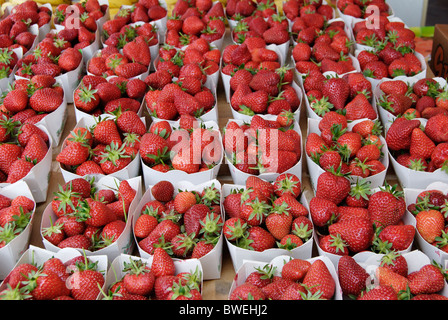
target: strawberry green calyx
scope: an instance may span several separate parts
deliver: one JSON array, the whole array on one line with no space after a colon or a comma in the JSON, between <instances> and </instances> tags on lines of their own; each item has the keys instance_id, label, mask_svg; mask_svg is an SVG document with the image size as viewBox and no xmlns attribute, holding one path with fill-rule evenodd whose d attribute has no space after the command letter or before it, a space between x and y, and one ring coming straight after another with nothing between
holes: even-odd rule
<instances>
[{"instance_id":1,"label":"strawberry green calyx","mask_svg":"<svg viewBox=\"0 0 448 320\"><path fill-rule=\"evenodd\" d=\"M20 284L17 284L17 286L13 288L9 283L6 285L6 289L2 290L0 293L0 300L6 300L10 301L17 300L26 300L32 297L28 294L24 287L20 288L19 287Z\"/></svg>"},{"instance_id":2,"label":"strawberry green calyx","mask_svg":"<svg viewBox=\"0 0 448 320\"><path fill-rule=\"evenodd\" d=\"M146 273L150 272L150 268L148 268L146 263L139 259L134 259L130 258L129 260L130 262L129 263L125 262L124 263L123 271L126 272L137 275Z\"/></svg>"},{"instance_id":3,"label":"strawberry green calyx","mask_svg":"<svg viewBox=\"0 0 448 320\"><path fill-rule=\"evenodd\" d=\"M245 206L247 206L251 207L251 212L247 220L251 220L254 219L259 222L263 221L266 216L267 216L269 212L272 207L268 204L266 202L260 201L257 197L254 201L246 203Z\"/></svg>"},{"instance_id":4,"label":"strawberry green calyx","mask_svg":"<svg viewBox=\"0 0 448 320\"><path fill-rule=\"evenodd\" d=\"M200 230L200 234L204 234L206 237L210 237L214 235L219 235L222 229L223 223L220 215L210 213L205 216L205 221L200 221L201 228Z\"/></svg>"},{"instance_id":5,"label":"strawberry green calyx","mask_svg":"<svg viewBox=\"0 0 448 320\"><path fill-rule=\"evenodd\" d=\"M328 97L325 96L319 100L314 100L314 98L313 97L314 102L312 102L310 106L318 116L322 117L323 116L328 112L334 108L333 104L328 101Z\"/></svg>"},{"instance_id":6,"label":"strawberry green calyx","mask_svg":"<svg viewBox=\"0 0 448 320\"><path fill-rule=\"evenodd\" d=\"M200 288L201 281L202 277L202 273L197 266L194 271L192 271L178 275L183 283L189 288L199 290Z\"/></svg>"},{"instance_id":7,"label":"strawberry green calyx","mask_svg":"<svg viewBox=\"0 0 448 320\"><path fill-rule=\"evenodd\" d=\"M117 166L117 161L122 158L130 158L131 156L126 154L125 151L125 147L126 147L123 143L120 147L119 145L113 142L111 144L106 146L105 150L101 155L102 159L101 159L100 163L103 163L107 161L111 161L114 166Z\"/></svg>"},{"instance_id":8,"label":"strawberry green calyx","mask_svg":"<svg viewBox=\"0 0 448 320\"><path fill-rule=\"evenodd\" d=\"M304 242L308 241L311 237L313 233L313 229L307 224L302 222L299 224L295 224L293 229L292 232L291 230L292 234L296 235L300 238L301 238L303 242Z\"/></svg>"},{"instance_id":9,"label":"strawberry green calyx","mask_svg":"<svg viewBox=\"0 0 448 320\"><path fill-rule=\"evenodd\" d=\"M391 185L386 182L383 184L385 185L379 188L381 189L379 190L388 192L395 196L395 198L400 199L404 197L404 195L403 191L397 190L398 186L397 184L393 185Z\"/></svg>"},{"instance_id":10,"label":"strawberry green calyx","mask_svg":"<svg viewBox=\"0 0 448 320\"><path fill-rule=\"evenodd\" d=\"M227 226L228 230L226 236L228 240L233 241L241 239L245 237L248 226L245 222L243 223L242 224L240 220L238 220L233 224L235 225L229 225Z\"/></svg>"},{"instance_id":11,"label":"strawberry green calyx","mask_svg":"<svg viewBox=\"0 0 448 320\"><path fill-rule=\"evenodd\" d=\"M17 228L14 222L9 222L4 225L4 227L0 227L0 243L6 245L9 243L19 235L22 230Z\"/></svg>"},{"instance_id":12,"label":"strawberry green calyx","mask_svg":"<svg viewBox=\"0 0 448 320\"><path fill-rule=\"evenodd\" d=\"M370 195L372 194L371 187L371 182L365 179L358 179L355 184L356 185L352 185L349 195L356 198L358 200L362 198L366 200L368 200Z\"/></svg>"},{"instance_id":13,"label":"strawberry green calyx","mask_svg":"<svg viewBox=\"0 0 448 320\"><path fill-rule=\"evenodd\" d=\"M337 253L342 252L342 253L347 251L346 247L347 248L348 247L347 243L343 240L340 234L333 234L335 235L330 235L329 243L330 247L334 247L335 252Z\"/></svg>"}]
</instances>

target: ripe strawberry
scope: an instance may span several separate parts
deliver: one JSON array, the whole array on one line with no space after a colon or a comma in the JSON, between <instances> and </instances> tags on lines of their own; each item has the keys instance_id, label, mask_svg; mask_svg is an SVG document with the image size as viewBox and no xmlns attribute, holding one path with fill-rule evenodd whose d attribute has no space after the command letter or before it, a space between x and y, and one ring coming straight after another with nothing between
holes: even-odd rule
<instances>
[{"instance_id":1,"label":"ripe strawberry","mask_svg":"<svg viewBox=\"0 0 448 320\"><path fill-rule=\"evenodd\" d=\"M398 300L398 296L394 289L390 286L386 285L379 285L366 292L361 293L357 300Z\"/></svg>"},{"instance_id":2,"label":"ripe strawberry","mask_svg":"<svg viewBox=\"0 0 448 320\"><path fill-rule=\"evenodd\" d=\"M316 197L322 198L331 201L337 205L343 201L347 196L351 189L350 182L347 178L340 174L336 172L332 172L326 171L319 176L316 187Z\"/></svg>"},{"instance_id":3,"label":"ripe strawberry","mask_svg":"<svg viewBox=\"0 0 448 320\"><path fill-rule=\"evenodd\" d=\"M96 270L97 265L84 264L80 263L82 264L77 264L77 270L72 274L68 280L71 287L71 296L76 300L96 300L104 284L106 282L102 273Z\"/></svg>"},{"instance_id":4,"label":"ripe strawberry","mask_svg":"<svg viewBox=\"0 0 448 320\"><path fill-rule=\"evenodd\" d=\"M409 286L410 291L412 295L438 293L443 289L444 285L444 274L438 266L434 264L427 264L414 273L412 273L412 277L410 277Z\"/></svg>"},{"instance_id":5,"label":"ripe strawberry","mask_svg":"<svg viewBox=\"0 0 448 320\"><path fill-rule=\"evenodd\" d=\"M244 248L260 252L274 247L275 243L275 238L265 229L261 227L257 226L253 226L247 229L248 233L246 240L246 243Z\"/></svg>"},{"instance_id":6,"label":"ripe strawberry","mask_svg":"<svg viewBox=\"0 0 448 320\"><path fill-rule=\"evenodd\" d=\"M175 273L175 269L174 262L172 259L164 249L160 248L156 248L154 251L152 263L151 268L151 270L155 277L167 276L174 275Z\"/></svg>"},{"instance_id":7,"label":"ripe strawberry","mask_svg":"<svg viewBox=\"0 0 448 320\"><path fill-rule=\"evenodd\" d=\"M275 205L271 211L265 219L265 223L268 230L277 240L281 240L285 236L288 234L291 229L292 221L293 217L288 211L288 204L284 203L280 205Z\"/></svg>"},{"instance_id":8,"label":"ripe strawberry","mask_svg":"<svg viewBox=\"0 0 448 320\"><path fill-rule=\"evenodd\" d=\"M309 261L301 259L292 259L287 262L284 265L281 272L281 276L286 279L293 280L291 281L299 282L303 280L311 265Z\"/></svg>"},{"instance_id":9,"label":"ripe strawberry","mask_svg":"<svg viewBox=\"0 0 448 320\"><path fill-rule=\"evenodd\" d=\"M443 215L440 211L433 209L419 211L415 217L416 219L416 228L423 239L430 243L434 243L436 238L441 236L442 232L444 229L444 220Z\"/></svg>"},{"instance_id":10,"label":"ripe strawberry","mask_svg":"<svg viewBox=\"0 0 448 320\"><path fill-rule=\"evenodd\" d=\"M386 242L386 241L391 244L391 249L399 251L406 250L412 243L414 239L415 231L415 227L411 225L389 225L380 231L378 236L381 241Z\"/></svg>"},{"instance_id":11,"label":"ripe strawberry","mask_svg":"<svg viewBox=\"0 0 448 320\"><path fill-rule=\"evenodd\" d=\"M92 246L92 241L84 235L83 234L80 234L69 237L68 237L63 240L58 244L58 248L74 248L81 249L90 250Z\"/></svg>"},{"instance_id":12,"label":"ripe strawberry","mask_svg":"<svg viewBox=\"0 0 448 320\"><path fill-rule=\"evenodd\" d=\"M123 285L127 292L134 294L145 296L149 295L152 291L154 286L155 280L155 276L151 271L150 267L140 260L136 260L130 259L129 263L124 262L124 270L126 273L123 278Z\"/></svg>"},{"instance_id":13,"label":"ripe strawberry","mask_svg":"<svg viewBox=\"0 0 448 320\"><path fill-rule=\"evenodd\" d=\"M375 272L376 276L379 281L379 285L387 285L392 287L397 294L401 291L405 291L407 287L409 284L409 280L405 277L385 267L383 267L379 266L376 270Z\"/></svg>"},{"instance_id":14,"label":"ripe strawberry","mask_svg":"<svg viewBox=\"0 0 448 320\"><path fill-rule=\"evenodd\" d=\"M386 134L386 141L387 145L390 150L396 151L409 148L411 141L412 130L420 126L420 121L416 120L408 120L404 118L397 118L392 124Z\"/></svg>"},{"instance_id":15,"label":"ripe strawberry","mask_svg":"<svg viewBox=\"0 0 448 320\"><path fill-rule=\"evenodd\" d=\"M397 185L391 186L387 184L385 186L380 188L380 190L371 195L369 199L369 203L368 208L370 216L371 222L376 224L376 226L383 227L390 225L394 225L398 223L404 215L406 208L404 198L402 192L396 190Z\"/></svg>"},{"instance_id":16,"label":"ripe strawberry","mask_svg":"<svg viewBox=\"0 0 448 320\"><path fill-rule=\"evenodd\" d=\"M344 256L339 259L338 266L338 276L342 291L344 295L348 296L352 295L356 297L360 295L362 291L366 288L366 281L369 277L369 275L364 268L359 265L351 256Z\"/></svg>"},{"instance_id":17,"label":"ripe strawberry","mask_svg":"<svg viewBox=\"0 0 448 320\"><path fill-rule=\"evenodd\" d=\"M231 294L229 298L229 300L264 300L265 296L261 289L261 288L249 283L245 283L235 288L235 289Z\"/></svg>"},{"instance_id":18,"label":"ripe strawberry","mask_svg":"<svg viewBox=\"0 0 448 320\"><path fill-rule=\"evenodd\" d=\"M307 286L308 290L313 294L319 294L320 298L328 300L334 296L336 284L323 260L318 259L313 262L309 268L304 278L302 283Z\"/></svg>"},{"instance_id":19,"label":"ripe strawberry","mask_svg":"<svg viewBox=\"0 0 448 320\"><path fill-rule=\"evenodd\" d=\"M47 271L38 272L34 274L30 277L30 283L29 285L31 289L30 294L34 300L51 300L57 297L62 296L69 296L70 292L65 283L56 273L47 270Z\"/></svg>"}]
</instances>

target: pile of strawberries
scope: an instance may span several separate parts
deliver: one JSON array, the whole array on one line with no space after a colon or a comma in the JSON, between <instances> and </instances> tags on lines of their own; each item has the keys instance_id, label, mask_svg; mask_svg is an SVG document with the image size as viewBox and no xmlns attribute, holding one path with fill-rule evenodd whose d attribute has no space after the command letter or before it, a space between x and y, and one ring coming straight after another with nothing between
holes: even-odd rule
<instances>
[{"instance_id":1,"label":"pile of strawberries","mask_svg":"<svg viewBox=\"0 0 448 320\"><path fill-rule=\"evenodd\" d=\"M65 183L59 186L59 190L55 193L49 205L51 209L51 214L55 214L56 220L50 219L51 225L41 229L41 236L50 243L58 248L72 248L83 249L93 251L99 250L113 244L120 236L123 232L129 217L129 208L136 195L136 191L130 185L128 181L124 180L120 181L117 185L117 190L107 188L96 190L88 180L82 178L76 178Z\"/></svg>"},{"instance_id":2,"label":"pile of strawberries","mask_svg":"<svg viewBox=\"0 0 448 320\"><path fill-rule=\"evenodd\" d=\"M291 26L291 30L295 43L291 52L294 65L297 71L301 74L306 74L311 70L317 70L323 72L331 71L340 75L358 70L350 56L352 43L349 36L345 30L345 21L337 20L327 23L323 17L316 19L308 14L301 18L296 18Z\"/></svg>"},{"instance_id":3,"label":"pile of strawberries","mask_svg":"<svg viewBox=\"0 0 448 320\"><path fill-rule=\"evenodd\" d=\"M232 73L243 67L250 70L256 70L263 69L274 70L281 67L280 58L281 60L280 54L272 48L266 48L266 42L262 39L258 37L249 37L241 44L231 44L225 47L222 52L222 67L221 72L226 75L232 75Z\"/></svg>"},{"instance_id":4,"label":"pile of strawberries","mask_svg":"<svg viewBox=\"0 0 448 320\"><path fill-rule=\"evenodd\" d=\"M104 47L112 46L118 49L109 52L117 53L128 43L134 40L139 37L143 38L149 47L155 46L159 44L158 31L156 27L151 23L147 22L128 25L130 24L126 24L118 31L113 33L103 40ZM128 53L133 50L128 50L127 49Z\"/></svg>"},{"instance_id":5,"label":"pile of strawberries","mask_svg":"<svg viewBox=\"0 0 448 320\"><path fill-rule=\"evenodd\" d=\"M34 1L26 1L13 7L10 14L0 21L0 47L12 49L17 48L22 48L24 54L31 49L38 34L34 34L30 29L30 25L37 25L39 28L51 22L51 12L48 7L40 6Z\"/></svg>"},{"instance_id":6,"label":"pile of strawberries","mask_svg":"<svg viewBox=\"0 0 448 320\"><path fill-rule=\"evenodd\" d=\"M403 76L412 77L422 72L424 67L414 52L400 51L400 48L395 45L391 42L388 42L377 46L372 50L362 50L358 52L357 56L356 56L359 62L361 70L366 77L378 80L385 78L395 78L399 76Z\"/></svg>"},{"instance_id":7,"label":"pile of strawberries","mask_svg":"<svg viewBox=\"0 0 448 320\"><path fill-rule=\"evenodd\" d=\"M273 248L279 248L290 250L301 246L312 237L314 227L308 215L308 210L299 200L302 185L298 177L292 174L282 174L272 183L251 175L246 181L245 188L241 190L235 190L224 198L223 205L226 217L223 228L224 235L230 243L240 248L261 252Z\"/></svg>"},{"instance_id":8,"label":"pile of strawberries","mask_svg":"<svg viewBox=\"0 0 448 320\"><path fill-rule=\"evenodd\" d=\"M377 284L373 286L366 286L371 277L367 272L353 257L347 256L341 257L338 263L338 276L340 285L345 298L357 300L447 300L446 297L440 294L445 285L446 272L436 263L427 264L423 266L418 270L409 273L408 263L404 256L397 252L390 252L382 257L379 265L375 271L375 277L377 280Z\"/></svg>"},{"instance_id":9,"label":"pile of strawberries","mask_svg":"<svg viewBox=\"0 0 448 320\"><path fill-rule=\"evenodd\" d=\"M0 249L6 246L19 235L20 235L29 224L35 209L35 202L31 199L22 195L16 196L12 198L4 195L0 195Z\"/></svg>"},{"instance_id":10,"label":"pile of strawberries","mask_svg":"<svg viewBox=\"0 0 448 320\"><path fill-rule=\"evenodd\" d=\"M177 48L167 45L163 45L159 50L158 60L154 63L157 71L165 70L166 72L152 76L152 72L145 80L153 89L161 89L165 84L169 83L167 71L171 77L180 78L186 75L194 76L201 80L204 85L208 77L216 74L220 69L219 65L221 57L221 51L202 38L200 38L191 42L186 48L181 50Z\"/></svg>"},{"instance_id":11,"label":"pile of strawberries","mask_svg":"<svg viewBox=\"0 0 448 320\"><path fill-rule=\"evenodd\" d=\"M261 0L263 1L241 0L231 0L226 3L225 12L227 19L236 22L240 21L248 17L257 17L268 18L273 15L277 14L277 4L273 1Z\"/></svg>"},{"instance_id":12,"label":"pile of strawberries","mask_svg":"<svg viewBox=\"0 0 448 320\"><path fill-rule=\"evenodd\" d=\"M365 1L359 0L339 0L335 3L337 7L343 15L348 16L352 18L361 18L366 19L375 12L366 10L370 5L378 7L380 17L381 16L390 16L391 9L388 3L384 0L369 0Z\"/></svg>"},{"instance_id":13,"label":"pile of strawberries","mask_svg":"<svg viewBox=\"0 0 448 320\"><path fill-rule=\"evenodd\" d=\"M329 300L333 299L336 289L336 282L327 266L323 260L317 259L311 262L307 260L295 258L291 258L288 262L286 260L280 272L276 268L268 264L255 270L249 274L243 283L239 285L230 293L229 300Z\"/></svg>"},{"instance_id":14,"label":"pile of strawberries","mask_svg":"<svg viewBox=\"0 0 448 320\"><path fill-rule=\"evenodd\" d=\"M321 15L327 21L328 21L334 18L333 9L328 3L325 3L321 0L308 0L304 1L296 0L288 0L283 3L283 14L287 17L289 21L294 22L295 19L304 17L306 19L315 20L321 19L316 15ZM305 17L307 15L311 15L311 18Z\"/></svg>"},{"instance_id":15,"label":"pile of strawberries","mask_svg":"<svg viewBox=\"0 0 448 320\"><path fill-rule=\"evenodd\" d=\"M47 260L41 265L36 265L33 263L23 263L16 266L9 274L5 280L7 288L0 292L0 299L7 300L96 300L101 292L105 279L102 271L98 270L98 262L94 262L87 257L80 255L65 262L58 258L54 257Z\"/></svg>"},{"instance_id":16,"label":"pile of strawberries","mask_svg":"<svg viewBox=\"0 0 448 320\"><path fill-rule=\"evenodd\" d=\"M220 209L221 191L212 184L201 191L179 190L176 194L172 182L162 180L151 187L150 191L153 199L145 203L135 221L133 232L140 249L151 255L156 255L157 248L161 248L172 257L183 259L195 258L199 259L213 250L222 234L223 221Z\"/></svg>"},{"instance_id":17,"label":"pile of strawberries","mask_svg":"<svg viewBox=\"0 0 448 320\"><path fill-rule=\"evenodd\" d=\"M86 30L92 33L96 32L98 28L97 21L103 17L108 9L108 4L101 5L98 0L88 0L84 2L74 3L75 11L71 5L65 3L57 5L54 16L55 22L54 20L55 25L62 26L66 29L78 30L78 25L73 28L73 24L80 24L79 25L79 32L85 32Z\"/></svg>"},{"instance_id":18,"label":"pile of strawberries","mask_svg":"<svg viewBox=\"0 0 448 320\"><path fill-rule=\"evenodd\" d=\"M419 119L408 119L404 117L396 118L386 133L386 142L390 153L399 164L407 168L418 171L433 172L439 169L445 170L448 158L446 152L448 145L446 126L448 122L448 116L444 114L440 114L434 116L427 120L426 124L422 124Z\"/></svg>"},{"instance_id":19,"label":"pile of strawberries","mask_svg":"<svg viewBox=\"0 0 448 320\"><path fill-rule=\"evenodd\" d=\"M342 77L326 77L319 71L312 71L306 75L303 81L303 87L307 98L310 111L314 113L317 117L322 118L327 112L332 111L344 113L347 120L351 121L365 119L376 120L378 117L377 111L372 104L372 85L362 73L352 73L346 74Z\"/></svg>"},{"instance_id":20,"label":"pile of strawberries","mask_svg":"<svg viewBox=\"0 0 448 320\"><path fill-rule=\"evenodd\" d=\"M378 28L370 26L368 20L356 22L353 26L354 39L357 44L370 47L375 47L383 43L391 43L397 47L400 52L410 52L415 50L415 33L411 30L401 21L391 21L387 16L380 16L378 22Z\"/></svg>"},{"instance_id":21,"label":"pile of strawberries","mask_svg":"<svg viewBox=\"0 0 448 320\"><path fill-rule=\"evenodd\" d=\"M85 75L80 84L74 91L74 105L76 109L80 111L96 117L105 114L111 114L129 111L137 114L140 110L142 101L147 89L147 85L143 80L136 78L130 79L120 76L113 76L106 78L95 75Z\"/></svg>"},{"instance_id":22,"label":"pile of strawberries","mask_svg":"<svg viewBox=\"0 0 448 320\"><path fill-rule=\"evenodd\" d=\"M144 1L140 0L133 4L133 6L127 7L120 7L116 15L111 19L107 21L103 24L103 34L107 39L115 33L120 31L125 25L137 23L151 23L152 26L154 23L159 21L167 16L167 10L163 7L159 1Z\"/></svg>"},{"instance_id":23,"label":"pile of strawberries","mask_svg":"<svg viewBox=\"0 0 448 320\"><path fill-rule=\"evenodd\" d=\"M145 81L150 87L145 96L146 107L150 115L157 119L177 121L183 116L189 116L194 118L198 118L210 112L216 107L217 99L214 90L205 85L203 74L201 70L192 66L191 68L187 67L183 70L191 70L195 69L199 72L191 73L186 71L179 75L177 80L172 77L166 69L160 69L146 78Z\"/></svg>"},{"instance_id":24,"label":"pile of strawberries","mask_svg":"<svg viewBox=\"0 0 448 320\"><path fill-rule=\"evenodd\" d=\"M387 111L394 116L403 116L407 118L423 118L428 119L433 116L441 113L448 114L448 94L440 84L435 79L429 78L424 78L418 80L411 84L403 80L398 80L382 81L378 87L379 91L376 97L377 105Z\"/></svg>"},{"instance_id":25,"label":"pile of strawberries","mask_svg":"<svg viewBox=\"0 0 448 320\"><path fill-rule=\"evenodd\" d=\"M446 226L446 218L447 204L448 197L442 191L433 189L435 190L428 190L420 192L417 196L414 202L408 205L407 210L414 215L416 220L416 228L418 232L425 241L443 251L447 253L448 245L448 238Z\"/></svg>"},{"instance_id":26,"label":"pile of strawberries","mask_svg":"<svg viewBox=\"0 0 448 320\"><path fill-rule=\"evenodd\" d=\"M75 127L69 134L65 140L61 150L56 156L56 160L64 170L75 173L80 176L84 176L90 174L99 174L106 175L113 174L126 168L137 156L140 150L140 140L146 131L146 125L138 115L133 111L122 111L119 109L114 113L115 117L111 117L97 118L94 125L90 127Z\"/></svg>"},{"instance_id":27,"label":"pile of strawberries","mask_svg":"<svg viewBox=\"0 0 448 320\"><path fill-rule=\"evenodd\" d=\"M113 46L109 46L99 52L88 61L87 66L87 72L90 74L100 76L112 76L114 75L128 79L137 77L148 71L151 61L151 54L150 49L146 41L144 36L138 36L125 44L122 49L122 53L120 53L118 48Z\"/></svg>"},{"instance_id":28,"label":"pile of strawberries","mask_svg":"<svg viewBox=\"0 0 448 320\"><path fill-rule=\"evenodd\" d=\"M246 67L234 72L229 82L230 86L230 103L232 108L236 111L243 114L251 116L258 114L263 114L278 115L283 112L293 113L298 112L301 102L301 97L293 86L294 76L293 70L289 68L278 68L273 70L265 69L260 69L252 71Z\"/></svg>"},{"instance_id":29,"label":"pile of strawberries","mask_svg":"<svg viewBox=\"0 0 448 320\"><path fill-rule=\"evenodd\" d=\"M322 251L340 256L351 255L367 250L379 253L386 253L390 251L400 251L408 249L413 243L415 231L414 226L401 223L406 211L406 205L403 193L397 190L397 185L392 186L386 183L381 188L371 190L369 181L360 180L353 185L344 177L329 172L325 172L319 176L314 197L309 201L310 215L319 237L317 242Z\"/></svg>"},{"instance_id":30,"label":"pile of strawberries","mask_svg":"<svg viewBox=\"0 0 448 320\"><path fill-rule=\"evenodd\" d=\"M150 127L149 131L142 136L140 140L140 153L143 165L160 172L167 172L171 170L179 170L189 174L193 174L211 169L220 163L222 156L223 149L219 131L212 128L207 128L201 123L191 116L184 116L179 121L179 128L175 129L168 122L164 120L156 122Z\"/></svg>"},{"instance_id":31,"label":"pile of strawberries","mask_svg":"<svg viewBox=\"0 0 448 320\"><path fill-rule=\"evenodd\" d=\"M245 18L239 21L232 31L232 38L234 43L240 44L244 42L246 38L255 37L263 39L266 45L281 45L286 44L290 41L289 26L287 19L283 16L278 14L268 15L266 19L261 15L253 15ZM267 2L273 6L274 2L267 1ZM260 3L262 6L264 3Z\"/></svg>"},{"instance_id":32,"label":"pile of strawberries","mask_svg":"<svg viewBox=\"0 0 448 320\"><path fill-rule=\"evenodd\" d=\"M49 33L36 47L33 51L26 55L17 62L17 69L15 76L29 79L36 75L46 75L54 78L74 70L78 68L83 61L83 55L77 47L73 46L71 42L62 39L57 35ZM60 34L62 37L63 33L61 30Z\"/></svg>"},{"instance_id":33,"label":"pile of strawberries","mask_svg":"<svg viewBox=\"0 0 448 320\"><path fill-rule=\"evenodd\" d=\"M258 115L252 117L250 124L239 124L234 121L230 121L227 125L223 134L223 145L227 156L231 163L239 170L247 174L256 175L263 173L276 173L280 174L294 167L300 161L302 153L301 146L301 135L293 125L291 117L284 113L280 113L275 120L267 120Z\"/></svg>"},{"instance_id":34,"label":"pile of strawberries","mask_svg":"<svg viewBox=\"0 0 448 320\"><path fill-rule=\"evenodd\" d=\"M0 121L0 139L1 137L0 151L3 155L0 160L0 182L13 183L18 181L25 177L31 170L45 158L48 152L51 152L49 138L47 134L33 123L23 123L3 115Z\"/></svg>"},{"instance_id":35,"label":"pile of strawberries","mask_svg":"<svg viewBox=\"0 0 448 320\"><path fill-rule=\"evenodd\" d=\"M381 123L367 119L356 123L350 131L348 128L348 122L345 116L334 111L330 111L324 115L318 126L320 134L313 132L309 133L305 145L306 154L325 171L329 171L343 175L350 175L365 178L378 174L387 169L382 162L383 156L382 151L383 143L381 139Z\"/></svg>"},{"instance_id":36,"label":"pile of strawberries","mask_svg":"<svg viewBox=\"0 0 448 320\"><path fill-rule=\"evenodd\" d=\"M143 260L130 258L128 262L123 262L123 277L109 286L107 294L101 300L198 300L202 300L201 285L201 276L198 270L187 272L176 273L174 260L161 248L156 248L150 265Z\"/></svg>"},{"instance_id":37,"label":"pile of strawberries","mask_svg":"<svg viewBox=\"0 0 448 320\"><path fill-rule=\"evenodd\" d=\"M192 1L183 0L177 1L167 22L166 29L165 44L179 48L185 47L199 38L203 38L210 44L223 38L226 32L224 7L221 2L213 2L212 0Z\"/></svg>"}]
</instances>

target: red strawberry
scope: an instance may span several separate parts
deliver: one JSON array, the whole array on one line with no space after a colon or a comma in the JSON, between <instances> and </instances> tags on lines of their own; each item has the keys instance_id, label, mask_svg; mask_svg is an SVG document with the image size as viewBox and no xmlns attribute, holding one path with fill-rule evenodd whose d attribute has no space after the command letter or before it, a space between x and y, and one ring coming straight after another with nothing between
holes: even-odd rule
<instances>
[{"instance_id":1,"label":"red strawberry","mask_svg":"<svg viewBox=\"0 0 448 320\"><path fill-rule=\"evenodd\" d=\"M174 262L172 259L164 249L160 248L156 248L154 251L152 263L151 268L151 270L155 277L167 276L174 275L175 273L175 269Z\"/></svg>"},{"instance_id":2,"label":"red strawberry","mask_svg":"<svg viewBox=\"0 0 448 320\"><path fill-rule=\"evenodd\" d=\"M338 266L338 275L341 288L344 294L348 296L351 295L355 296L359 296L366 287L366 281L370 275L350 256L344 256L339 259Z\"/></svg>"},{"instance_id":3,"label":"red strawberry","mask_svg":"<svg viewBox=\"0 0 448 320\"><path fill-rule=\"evenodd\" d=\"M362 218L354 217L353 218L341 221L334 223L329 226L329 234L340 234L342 239L347 242L349 249L353 252L358 252L368 249L372 243L373 233L374 235L372 224L367 220Z\"/></svg>"},{"instance_id":4,"label":"red strawberry","mask_svg":"<svg viewBox=\"0 0 448 320\"><path fill-rule=\"evenodd\" d=\"M396 190L397 185L391 186L387 184L384 187L380 188L381 190L376 192L369 197L369 204L368 208L371 220L371 222L376 224L376 226L381 227L385 227L389 225L395 225L400 221L404 214L406 210L406 206L404 200L403 193Z\"/></svg>"},{"instance_id":5,"label":"red strawberry","mask_svg":"<svg viewBox=\"0 0 448 320\"><path fill-rule=\"evenodd\" d=\"M318 259L313 262L309 268L302 283L307 286L308 290L314 295L317 294L322 299L330 300L334 296L335 292L335 281L332 277L330 272L329 272L328 268L322 260Z\"/></svg>"}]
</instances>

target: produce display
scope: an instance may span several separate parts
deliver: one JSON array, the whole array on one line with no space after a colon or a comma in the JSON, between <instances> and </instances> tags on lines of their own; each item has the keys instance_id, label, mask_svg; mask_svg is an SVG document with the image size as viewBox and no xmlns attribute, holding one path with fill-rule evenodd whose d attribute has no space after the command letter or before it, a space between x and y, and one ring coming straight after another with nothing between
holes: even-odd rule
<instances>
[{"instance_id":1,"label":"produce display","mask_svg":"<svg viewBox=\"0 0 448 320\"><path fill-rule=\"evenodd\" d=\"M149 300L240 300L448 300L448 209L448 85L446 79L431 76L425 60L416 50L416 34L398 17L386 0L286 0L282 2L267 0L180 0L175 2L136 0L115 6L110 0L86 0L52 5L33 0L4 3L0 20L0 300ZM227 287L217 286L225 277Z\"/></svg>"}]
</instances>

